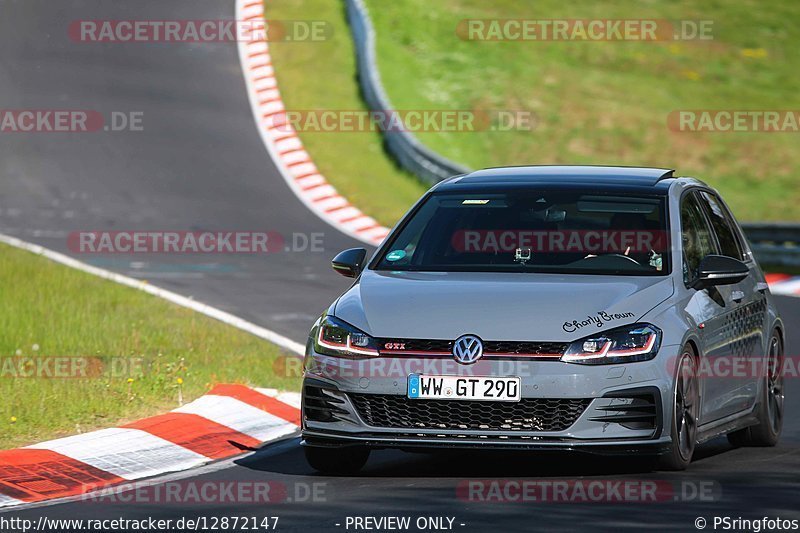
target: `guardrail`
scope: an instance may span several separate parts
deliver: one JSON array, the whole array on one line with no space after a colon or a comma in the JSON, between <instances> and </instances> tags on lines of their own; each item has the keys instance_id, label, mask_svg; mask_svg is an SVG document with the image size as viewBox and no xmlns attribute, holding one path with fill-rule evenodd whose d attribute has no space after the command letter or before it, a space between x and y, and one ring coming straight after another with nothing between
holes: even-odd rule
<instances>
[{"instance_id":1,"label":"guardrail","mask_svg":"<svg viewBox=\"0 0 800 533\"><path fill-rule=\"evenodd\" d=\"M389 111L393 109L381 81L376 59L375 44L375 32L363 0L345 0L348 18L355 44L359 84L364 99L371 111ZM429 185L451 176L470 172L468 168L452 161L427 148L412 134L406 131L384 131L383 135L387 151L401 166ZM784 223L746 223L743 228L752 246L753 251L760 263L771 266L800 267L800 224Z\"/></svg>"},{"instance_id":2,"label":"guardrail","mask_svg":"<svg viewBox=\"0 0 800 533\"><path fill-rule=\"evenodd\" d=\"M800 267L800 224L794 223L744 223L742 227L750 242L753 252L760 263L764 265L791 267Z\"/></svg>"},{"instance_id":3,"label":"guardrail","mask_svg":"<svg viewBox=\"0 0 800 533\"><path fill-rule=\"evenodd\" d=\"M359 85L364 99L371 111L389 111L393 109L381 82L375 54L375 32L363 0L346 0L347 15L355 43ZM454 175L469 172L469 169L446 158L425 147L417 138L407 131L384 131L383 136L387 151L403 168L419 177L423 181L430 185Z\"/></svg>"}]
</instances>

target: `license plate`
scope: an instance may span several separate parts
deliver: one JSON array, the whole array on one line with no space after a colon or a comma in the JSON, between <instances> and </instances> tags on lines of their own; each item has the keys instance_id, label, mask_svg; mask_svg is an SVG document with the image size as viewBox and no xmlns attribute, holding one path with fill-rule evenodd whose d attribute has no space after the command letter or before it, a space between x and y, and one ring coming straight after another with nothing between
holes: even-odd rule
<instances>
[{"instance_id":1,"label":"license plate","mask_svg":"<svg viewBox=\"0 0 800 533\"><path fill-rule=\"evenodd\" d=\"M413 399L475 400L516 402L520 400L520 377L431 376L411 374L408 378L408 398Z\"/></svg>"}]
</instances>

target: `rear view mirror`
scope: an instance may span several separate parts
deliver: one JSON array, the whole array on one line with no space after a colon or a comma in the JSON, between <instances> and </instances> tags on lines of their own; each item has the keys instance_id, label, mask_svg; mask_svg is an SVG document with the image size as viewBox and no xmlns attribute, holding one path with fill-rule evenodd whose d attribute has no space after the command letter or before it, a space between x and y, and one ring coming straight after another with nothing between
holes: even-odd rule
<instances>
[{"instance_id":1,"label":"rear view mirror","mask_svg":"<svg viewBox=\"0 0 800 533\"><path fill-rule=\"evenodd\" d=\"M694 284L694 288L699 290L713 286L728 285L737 283L745 279L749 274L749 269L744 263L736 259L730 257L717 255L708 255L700 261L698 277Z\"/></svg>"},{"instance_id":2,"label":"rear view mirror","mask_svg":"<svg viewBox=\"0 0 800 533\"><path fill-rule=\"evenodd\" d=\"M344 276L354 278L360 274L363 268L366 258L367 251L363 248L353 248L342 251L332 259L332 267L335 271Z\"/></svg>"}]
</instances>

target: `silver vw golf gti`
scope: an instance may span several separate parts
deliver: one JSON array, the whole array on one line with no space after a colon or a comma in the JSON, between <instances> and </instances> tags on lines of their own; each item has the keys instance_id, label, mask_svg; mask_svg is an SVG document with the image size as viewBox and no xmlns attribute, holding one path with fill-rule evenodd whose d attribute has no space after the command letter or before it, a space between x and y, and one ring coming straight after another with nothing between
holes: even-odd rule
<instances>
[{"instance_id":1,"label":"silver vw golf gti","mask_svg":"<svg viewBox=\"0 0 800 533\"><path fill-rule=\"evenodd\" d=\"M697 444L723 434L736 446L773 446L781 434L784 404L783 365L784 330L763 275L737 222L717 192L695 178L675 177L672 170L650 168L545 166L489 169L451 178L436 185L413 207L368 261L366 249L345 250L332 261L335 271L356 281L315 323L309 337L304 365L302 434L307 460L318 471L346 474L362 468L372 449L493 448L653 455L661 469L686 469Z\"/></svg>"}]
</instances>

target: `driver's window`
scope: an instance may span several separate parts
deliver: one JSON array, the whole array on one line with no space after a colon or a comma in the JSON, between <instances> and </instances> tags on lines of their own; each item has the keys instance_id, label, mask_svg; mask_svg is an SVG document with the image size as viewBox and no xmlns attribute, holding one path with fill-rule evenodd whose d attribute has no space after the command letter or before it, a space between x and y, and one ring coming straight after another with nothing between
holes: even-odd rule
<instances>
[{"instance_id":1,"label":"driver's window","mask_svg":"<svg viewBox=\"0 0 800 533\"><path fill-rule=\"evenodd\" d=\"M689 285L697 276L700 262L706 255L718 253L709 225L696 198L694 193L689 193L683 196L681 207L681 226L684 263L683 267L684 281Z\"/></svg>"}]
</instances>

